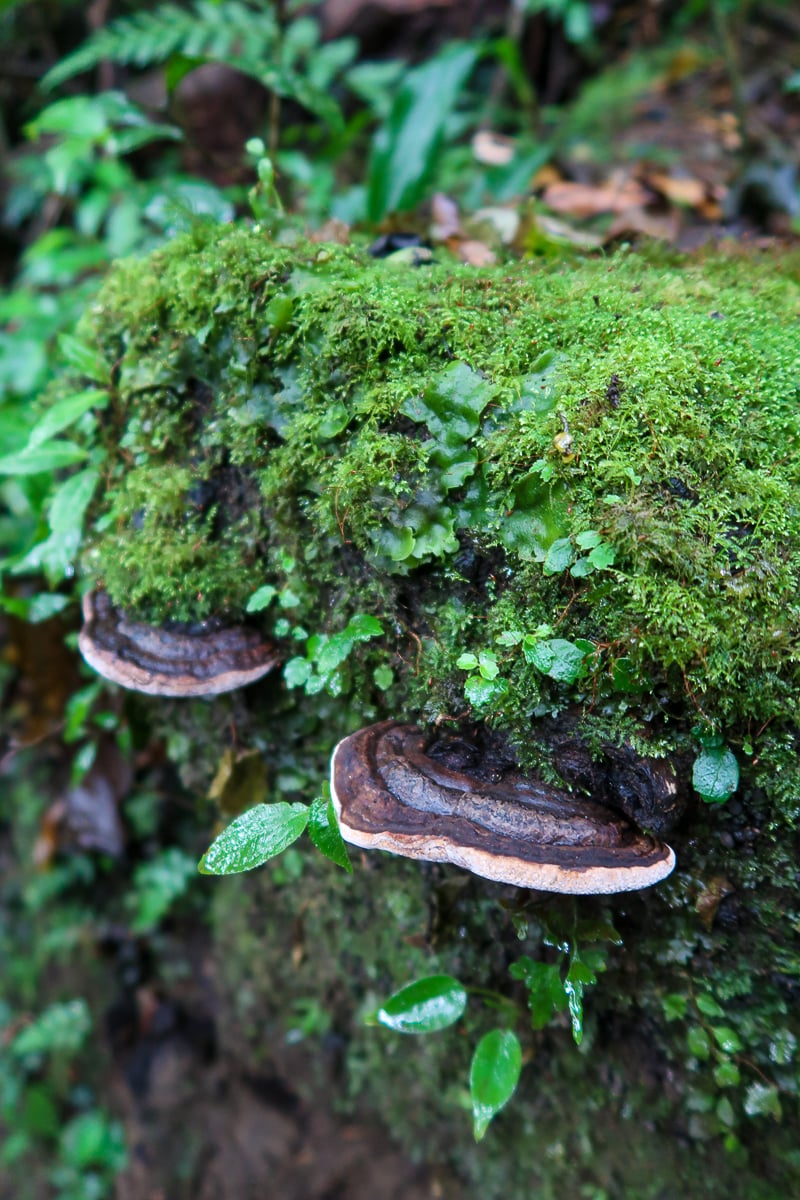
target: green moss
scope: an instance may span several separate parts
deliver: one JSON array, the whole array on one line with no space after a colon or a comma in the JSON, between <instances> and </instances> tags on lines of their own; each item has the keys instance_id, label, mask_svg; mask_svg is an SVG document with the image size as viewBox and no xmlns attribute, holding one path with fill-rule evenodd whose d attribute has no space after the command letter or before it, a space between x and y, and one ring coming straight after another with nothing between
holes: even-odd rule
<instances>
[{"instance_id":1,"label":"green moss","mask_svg":"<svg viewBox=\"0 0 800 1200\"><path fill-rule=\"evenodd\" d=\"M215 706L150 708L186 783L205 792L229 729L270 763L274 798L309 800L342 733L389 714L424 720L472 713L511 738L524 762L548 768L536 721L570 706L581 711L588 741L641 737L652 753L671 754L720 729L739 760L743 786L728 806L694 805L675 841L679 873L652 893L612 901L623 941L593 999L584 1051L573 1050L565 1029L531 1035L522 1101L499 1119L479 1154L469 1144L463 1091L470 1038L454 1032L407 1048L359 1025L357 1010L418 974L447 969L472 983L508 990L507 963L525 951L495 891L441 872L381 860L349 881L296 854L261 877L252 910L241 882L222 884L218 937L230 984L230 1029L245 1054L292 1031L292 1004L315 998L346 1042L344 1071L352 1100L374 1107L418 1153L450 1158L487 1198L594 1188L592 1195L654 1198L679 1180L685 1195L760 1195L797 1170L786 1131L799 1086L794 1054L799 963L796 866L800 787L797 722L800 705L800 351L800 258L652 259L630 253L563 266L520 263L481 272L447 262L400 272L343 247L272 245L256 230L197 231L144 261L118 265L81 330L112 367L111 401L97 430L108 485L89 515L83 573L147 618L240 617L256 587L272 584L276 597L255 619L282 642L287 657L314 663L320 636L340 632L357 613L379 617L384 635L361 643L315 695L274 680ZM540 668L531 647L559 638L580 644L586 656L578 673L560 681ZM496 654L497 676L458 668L461 654ZM528 911L530 953L542 952L536 916ZM606 1145L631 1142L625 1164L615 1166ZM732 1029L742 1050L725 1049L714 1029ZM691 1151L685 1162L670 1138L675 1128ZM748 1191L735 1189L746 1153Z\"/></svg>"}]
</instances>

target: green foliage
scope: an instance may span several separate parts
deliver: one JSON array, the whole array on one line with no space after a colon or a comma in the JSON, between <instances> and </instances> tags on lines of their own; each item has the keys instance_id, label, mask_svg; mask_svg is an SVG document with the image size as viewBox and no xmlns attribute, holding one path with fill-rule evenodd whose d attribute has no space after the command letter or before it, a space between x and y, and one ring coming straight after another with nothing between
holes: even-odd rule
<instances>
[{"instance_id":1,"label":"green foliage","mask_svg":"<svg viewBox=\"0 0 800 1200\"><path fill-rule=\"evenodd\" d=\"M444 48L433 59L404 73L402 83L386 120L375 135L368 172L367 193L367 216L373 223L381 220L389 213L413 209L424 196L435 170L449 119L478 58L479 48L472 44L454 44Z\"/></svg>"},{"instance_id":2,"label":"green foliage","mask_svg":"<svg viewBox=\"0 0 800 1200\"><path fill-rule=\"evenodd\" d=\"M485 1034L476 1047L470 1069L470 1085L475 1141L482 1140L490 1122L505 1105L516 1090L522 1066L522 1053L519 1040L512 1031L498 1029Z\"/></svg>"},{"instance_id":3,"label":"green foliage","mask_svg":"<svg viewBox=\"0 0 800 1200\"><path fill-rule=\"evenodd\" d=\"M397 1032L409 1034L424 1034L438 1031L452 1025L462 1017L467 1004L467 992L457 980L449 976L439 975L421 979L407 985L391 996L381 1007L375 1015L375 1021Z\"/></svg>"},{"instance_id":4,"label":"green foliage","mask_svg":"<svg viewBox=\"0 0 800 1200\"><path fill-rule=\"evenodd\" d=\"M289 660L284 668L284 677L289 687L302 687L307 695L315 695L324 689L332 696L339 696L344 689L345 683L342 668L355 646L383 634L383 627L376 618L368 614L355 614L342 631L336 634L316 634L307 639L305 657L298 656Z\"/></svg>"},{"instance_id":5,"label":"green foliage","mask_svg":"<svg viewBox=\"0 0 800 1200\"><path fill-rule=\"evenodd\" d=\"M698 794L706 801L712 803L723 803L737 790L739 783L739 767L735 756L730 749L722 744L712 744L710 739L695 760L693 767L692 783Z\"/></svg>"}]
</instances>

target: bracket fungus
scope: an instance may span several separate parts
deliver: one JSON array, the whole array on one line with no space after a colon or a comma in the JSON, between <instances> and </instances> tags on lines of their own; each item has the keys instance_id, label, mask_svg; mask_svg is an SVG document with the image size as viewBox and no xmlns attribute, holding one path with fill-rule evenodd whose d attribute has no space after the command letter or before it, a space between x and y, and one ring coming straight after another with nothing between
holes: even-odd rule
<instances>
[{"instance_id":1,"label":"bracket fungus","mask_svg":"<svg viewBox=\"0 0 800 1200\"><path fill-rule=\"evenodd\" d=\"M79 649L86 662L105 679L137 692L168 697L192 697L219 694L251 683L263 676L280 660L277 649L254 629L243 626L220 627L213 620L191 624L167 623L160 626L150 625L130 619L124 611L113 606L107 592L91 591L84 596L82 604L84 621L79 637Z\"/></svg>"},{"instance_id":2,"label":"bracket fungus","mask_svg":"<svg viewBox=\"0 0 800 1200\"><path fill-rule=\"evenodd\" d=\"M343 739L334 750L331 767L331 794L343 837L356 846L387 850L407 857L451 863L493 880L540 890L576 894L611 893L645 888L667 877L676 863L672 848L638 831L625 817L599 804L485 758L478 747L455 735L427 734L416 726L388 721L367 727Z\"/></svg>"}]
</instances>

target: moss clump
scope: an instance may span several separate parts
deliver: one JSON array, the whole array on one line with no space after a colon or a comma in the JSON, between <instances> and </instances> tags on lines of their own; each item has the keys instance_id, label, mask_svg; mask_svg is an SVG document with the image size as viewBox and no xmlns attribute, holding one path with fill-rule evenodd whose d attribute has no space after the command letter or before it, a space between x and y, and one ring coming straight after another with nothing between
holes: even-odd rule
<instances>
[{"instance_id":1,"label":"moss clump","mask_svg":"<svg viewBox=\"0 0 800 1200\"><path fill-rule=\"evenodd\" d=\"M796 636L800 619L800 482L797 321L800 263L763 260L651 263L632 253L565 267L511 266L480 272L447 263L407 271L366 260L353 248L271 245L261 233L243 227L183 237L143 262L122 263L112 274L81 332L112 368L111 404L99 435L108 455L108 488L96 508L83 565L117 600L153 618L239 614L258 585L290 590L293 626L313 632L335 632L358 610L390 617L398 636L385 651L418 667L405 681L405 708L449 707L464 678L454 665L459 653L491 649L500 663L500 682L471 694L478 708L520 735L537 703L565 696L509 635L550 627L560 638L592 642L576 693L618 701L620 691L693 705L709 727L796 718L800 691Z\"/></svg>"},{"instance_id":2,"label":"moss clump","mask_svg":"<svg viewBox=\"0 0 800 1200\"><path fill-rule=\"evenodd\" d=\"M564 266L519 263L483 272L445 262L415 271L372 262L352 248L271 244L255 229L195 231L143 261L119 264L84 322L81 335L110 366L110 399L95 430L95 455L105 452L106 489L89 514L82 561L85 574L146 619L240 616L258 587L272 600L255 618L285 646L287 691L275 678L216 708L182 709L180 736L173 709L150 707L186 780L201 791L230 729L271 764L274 798L308 800L339 735L381 717L478 716L512 739L522 760L547 768L542 717L580 708L588 741L638 738L665 755L722 731L743 772L739 794L724 808L695 803L673 841L680 861L677 876L649 894L612 901L625 946L611 954L581 1058L567 1039L535 1033L530 1042L548 1082L497 1122L497 1153L475 1154L451 1134L461 1121L463 1044L455 1033L425 1049L423 1117L407 1099L417 1093L409 1058L396 1050L397 1082L389 1084L374 1042L355 1030L355 1008L371 990L382 996L415 974L443 969L503 990L508 962L523 953L511 923L474 883L434 937L420 931L423 910L439 903L412 890L418 867L384 864L354 886L292 857L261 885L257 947L247 937L247 914L225 911L219 935L235 992L229 1002L248 1045L282 1026L275 1006L316 994L347 1042L347 1087L390 1116L406 1142L440 1155L427 1116L435 1100L455 1116L440 1139L484 1195L528 1196L532 1178L546 1195L593 1186L597 1195L655 1198L680 1178L687 1195L765 1195L799 1165L783 1133L797 1099L797 825L800 814L800 657L800 357L795 333L800 302L800 258L656 261L631 253ZM380 619L383 635L354 643L345 661L324 647L364 615ZM621 1174L602 1156L605 1141L622 1139L630 1121L648 1122ZM653 1146L676 1128L709 1174L666 1153L650 1179ZM652 1050L648 1077L624 1065L629 1033ZM295 963L284 936L302 925L309 954ZM734 1191L748 1145L751 1154L747 1193ZM575 1122L572 1140L557 1132L566 1111ZM238 881L224 893L248 902ZM264 953L265 919L276 942ZM356 932L378 911L362 944ZM241 947L227 932L239 921Z\"/></svg>"}]
</instances>

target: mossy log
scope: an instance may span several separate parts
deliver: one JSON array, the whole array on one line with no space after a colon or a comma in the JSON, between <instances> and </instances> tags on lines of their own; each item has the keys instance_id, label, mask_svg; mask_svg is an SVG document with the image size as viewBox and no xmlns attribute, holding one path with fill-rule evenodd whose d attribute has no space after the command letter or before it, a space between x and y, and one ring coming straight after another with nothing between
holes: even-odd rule
<instances>
[{"instance_id":1,"label":"mossy log","mask_svg":"<svg viewBox=\"0 0 800 1200\"><path fill-rule=\"evenodd\" d=\"M676 1155L624 1191L586 1172L604 1070L615 1096L603 1119L604 1137L632 1136L625 1106L651 1103L661 1130L678 1128L698 1154L683 1181L693 1196L724 1194L699 1180L708 1163L732 1188L750 1143L752 1198L799 1167L775 1118L796 1104L799 964L796 849L800 798L800 342L800 259L750 255L677 261L629 252L564 264L518 263L481 271L444 261L416 268L372 260L352 247L272 243L258 229L197 230L146 259L116 266L79 334L108 367L109 403L86 433L107 483L89 510L81 574L142 621L241 621L255 592L250 619L283 649L284 678L255 685L245 699L188 705L148 701L152 722L171 730L173 752L188 783L204 786L226 743L226 705L235 704L238 731L271 763L274 798L306 798L339 736L375 719L467 721L488 730L523 766L563 782L558 761L578 754L588 788L604 755L669 756L689 789L692 762L704 748L713 765L739 763L739 792L725 805L710 806L694 794L671 839L679 857L676 875L651 893L611 904L624 940L599 987L584 1067L563 1032L532 1035L554 1085L552 1105L530 1091L518 1106L528 1148L512 1165L503 1135L471 1170L486 1195L523 1196L557 1176L544 1148L558 1105L567 1105L585 1149L569 1181L606 1183L608 1195L654 1197L675 1178ZM460 891L433 935L423 912L457 875L387 860L357 885L327 879L319 863L254 883L286 918L271 950L250 953L225 939L237 1013L255 987L277 1029L289 1002L321 987L348 1039L350 1080L395 1116L405 1139L433 1139L424 1105L445 1109L452 1091L441 1084L458 1041L445 1038L413 1061L435 1081L415 1111L378 1062L365 1033L352 1031L359 991L397 987L431 960L493 987L520 946L493 884ZM322 947L317 983L287 953L288 930L300 911ZM327 918L356 902L392 933L386 946L364 929L365 910L344 920L341 953ZM623 1025L631 1045L646 1046L653 1079L618 1059ZM507 902L530 924L528 952L536 955L537 909L519 898ZM224 884L226 922L232 909L247 903L241 882ZM483 922L494 931L467 948L461 935ZM379 621L381 635L357 636L365 615ZM734 785L724 780L705 794L722 801ZM345 955L356 983L336 980ZM581 1094L574 1082L582 1070L595 1081ZM732 1158L714 1160L720 1138ZM72 376L58 391L87 382Z\"/></svg>"}]
</instances>

